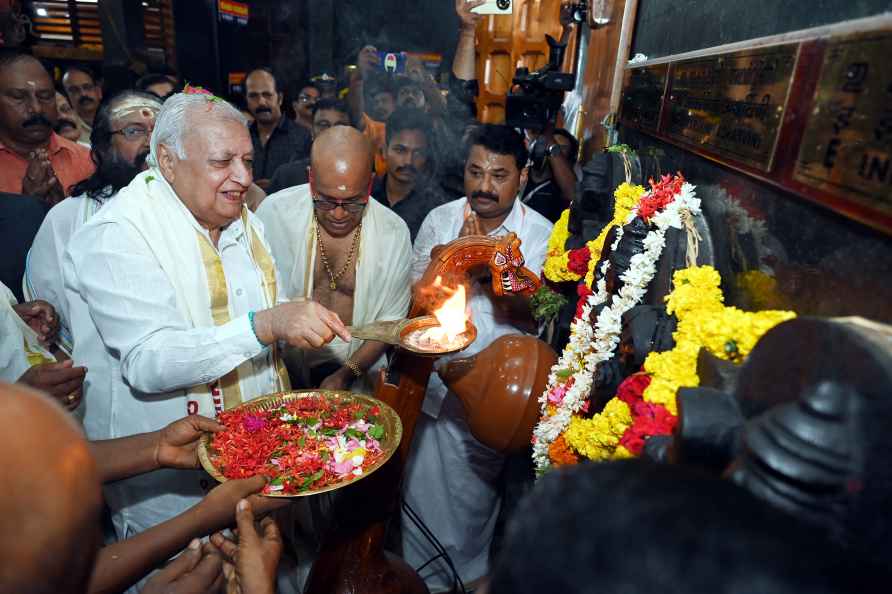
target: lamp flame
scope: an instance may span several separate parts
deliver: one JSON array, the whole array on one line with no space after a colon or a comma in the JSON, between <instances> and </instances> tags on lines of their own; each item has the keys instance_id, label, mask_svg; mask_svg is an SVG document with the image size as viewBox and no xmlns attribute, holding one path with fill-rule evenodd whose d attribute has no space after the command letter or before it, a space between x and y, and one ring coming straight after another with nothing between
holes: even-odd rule
<instances>
[{"instance_id":1,"label":"lamp flame","mask_svg":"<svg viewBox=\"0 0 892 594\"><path fill-rule=\"evenodd\" d=\"M449 343L454 342L456 338L466 330L468 318L466 311L467 304L465 287L460 284L457 289L451 290L446 287L441 288L452 293L440 307L432 313L440 325L430 328L430 338L435 341ZM435 280L434 286L442 287L439 275Z\"/></svg>"}]
</instances>

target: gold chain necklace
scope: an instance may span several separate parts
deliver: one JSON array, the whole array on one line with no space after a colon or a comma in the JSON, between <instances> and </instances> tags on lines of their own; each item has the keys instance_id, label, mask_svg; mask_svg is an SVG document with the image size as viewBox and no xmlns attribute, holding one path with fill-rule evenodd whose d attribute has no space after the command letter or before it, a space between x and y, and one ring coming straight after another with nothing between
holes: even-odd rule
<instances>
[{"instance_id":1,"label":"gold chain necklace","mask_svg":"<svg viewBox=\"0 0 892 594\"><path fill-rule=\"evenodd\" d=\"M352 262L357 249L362 227L361 219L354 233L352 244L344 265L338 273L334 274L330 266L321 235L317 218L314 213L313 218L315 233L320 252L321 259L330 280L329 286L332 291L337 289L336 281L347 272Z\"/></svg>"}]
</instances>

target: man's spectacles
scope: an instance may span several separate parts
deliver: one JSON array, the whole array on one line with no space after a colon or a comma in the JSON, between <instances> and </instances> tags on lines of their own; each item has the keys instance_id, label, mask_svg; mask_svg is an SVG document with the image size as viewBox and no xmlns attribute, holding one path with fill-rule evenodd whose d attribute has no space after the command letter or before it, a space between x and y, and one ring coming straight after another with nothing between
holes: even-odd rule
<instances>
[{"instance_id":1,"label":"man's spectacles","mask_svg":"<svg viewBox=\"0 0 892 594\"><path fill-rule=\"evenodd\" d=\"M339 207L350 213L355 214L363 211L367 205L371 194L372 184L372 179L370 179L365 198L355 198L348 200L334 200L327 197L321 196L316 193L314 175L312 169L309 170L309 185L314 207L324 211L332 211Z\"/></svg>"},{"instance_id":2,"label":"man's spectacles","mask_svg":"<svg viewBox=\"0 0 892 594\"><path fill-rule=\"evenodd\" d=\"M116 131L112 131L112 134L122 134L126 140L132 140L144 138L150 134L151 131L142 126L134 125L130 125Z\"/></svg>"},{"instance_id":3,"label":"man's spectacles","mask_svg":"<svg viewBox=\"0 0 892 594\"><path fill-rule=\"evenodd\" d=\"M302 94L298 96L298 102L304 104L311 103L315 103L317 99L318 98L308 95Z\"/></svg>"},{"instance_id":4,"label":"man's spectacles","mask_svg":"<svg viewBox=\"0 0 892 594\"><path fill-rule=\"evenodd\" d=\"M346 212L355 214L356 213L362 212L367 205L367 200L363 201L352 200L346 201L340 201L327 198L313 197L314 208L315 207L325 211L332 211L339 207L345 210Z\"/></svg>"}]
</instances>

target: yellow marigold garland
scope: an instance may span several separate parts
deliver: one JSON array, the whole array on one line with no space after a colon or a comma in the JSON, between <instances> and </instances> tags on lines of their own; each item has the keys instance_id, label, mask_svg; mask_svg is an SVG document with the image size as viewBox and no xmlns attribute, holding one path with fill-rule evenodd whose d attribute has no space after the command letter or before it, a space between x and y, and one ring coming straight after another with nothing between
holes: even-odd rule
<instances>
[{"instance_id":1,"label":"yellow marigold garland","mask_svg":"<svg viewBox=\"0 0 892 594\"><path fill-rule=\"evenodd\" d=\"M632 456L629 452L619 445L620 439L627 428L632 422L631 411L626 403L614 398L605 407L603 411L590 419L574 416L571 420L569 426L564 434L564 438L569 446L585 458L597 461Z\"/></svg>"},{"instance_id":2,"label":"yellow marigold garland","mask_svg":"<svg viewBox=\"0 0 892 594\"><path fill-rule=\"evenodd\" d=\"M624 224L629 215L645 192L643 187L624 182L615 190L615 204L613 218L601 231L597 237L586 244L589 249L591 256L588 265L588 272L586 276L586 286L591 287L595 266L600 257L604 242L610 229L617 224ZM553 282L576 281L582 279L580 275L568 269L569 251L565 250L566 242L570 235L568 227L570 211L568 209L563 211L560 218L555 224L548 243L548 252L543 268L543 272L546 278Z\"/></svg>"},{"instance_id":3,"label":"yellow marigold garland","mask_svg":"<svg viewBox=\"0 0 892 594\"><path fill-rule=\"evenodd\" d=\"M762 336L779 323L794 318L796 314L790 311L775 311L745 312L733 307L724 307L719 274L712 267L702 266L677 271L673 276L674 290L667 298L667 310L678 318L678 326L674 335L675 347L669 351L649 353L642 369L651 376L651 382L643 393L643 399L648 402L665 406L673 415L677 415L676 394L680 387L698 387L697 358L701 346L722 359L740 362L748 355ZM574 416L563 436L572 451L592 460L606 460L630 457L631 453L619 443L632 420L628 405L615 397L608 402L603 411L590 419Z\"/></svg>"},{"instance_id":4,"label":"yellow marigold garland","mask_svg":"<svg viewBox=\"0 0 892 594\"><path fill-rule=\"evenodd\" d=\"M570 234L568 229L570 210L565 209L555 224L548 243L548 253L543 268L544 276L553 282L575 281L580 280L581 276L567 269L569 254L564 248Z\"/></svg>"}]
</instances>

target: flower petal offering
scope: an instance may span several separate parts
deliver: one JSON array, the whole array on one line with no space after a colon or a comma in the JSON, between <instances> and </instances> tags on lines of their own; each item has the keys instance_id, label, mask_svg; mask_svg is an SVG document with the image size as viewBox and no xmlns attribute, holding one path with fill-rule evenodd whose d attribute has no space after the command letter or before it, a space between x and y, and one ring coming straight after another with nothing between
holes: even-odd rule
<instances>
[{"instance_id":1,"label":"flower petal offering","mask_svg":"<svg viewBox=\"0 0 892 594\"><path fill-rule=\"evenodd\" d=\"M384 464L399 446L402 430L398 415L384 403L367 396L345 392L318 390L280 394L260 398L221 413L217 420L227 428L219 433L206 435L199 447L199 457L206 470L220 481L263 475L271 479L264 490L263 495L285 497L304 496L337 489L369 474Z\"/></svg>"}]
</instances>

